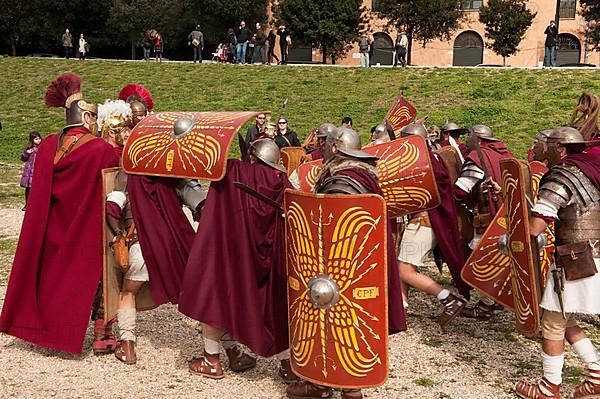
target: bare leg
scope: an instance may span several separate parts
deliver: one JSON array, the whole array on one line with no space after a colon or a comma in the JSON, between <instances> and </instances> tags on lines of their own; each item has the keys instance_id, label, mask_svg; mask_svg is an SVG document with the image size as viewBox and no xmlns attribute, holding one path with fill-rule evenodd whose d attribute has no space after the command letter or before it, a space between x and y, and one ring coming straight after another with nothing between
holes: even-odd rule
<instances>
[{"instance_id":1,"label":"bare leg","mask_svg":"<svg viewBox=\"0 0 600 399\"><path fill-rule=\"evenodd\" d=\"M402 282L435 297L443 290L441 286L428 276L425 275L418 272L415 266L409 263L399 262L400 274ZM403 290L403 297L405 294Z\"/></svg>"}]
</instances>

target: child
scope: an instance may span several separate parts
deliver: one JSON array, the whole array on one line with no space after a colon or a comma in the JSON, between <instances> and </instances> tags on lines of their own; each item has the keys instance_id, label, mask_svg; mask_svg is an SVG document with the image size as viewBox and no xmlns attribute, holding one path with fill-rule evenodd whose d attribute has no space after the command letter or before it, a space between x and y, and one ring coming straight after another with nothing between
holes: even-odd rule
<instances>
[{"instance_id":1,"label":"child","mask_svg":"<svg viewBox=\"0 0 600 399\"><path fill-rule=\"evenodd\" d=\"M164 47L164 43L163 43L161 34L157 32L156 37L154 44L155 56L155 61L158 62L162 62L162 55Z\"/></svg>"},{"instance_id":2,"label":"child","mask_svg":"<svg viewBox=\"0 0 600 399\"><path fill-rule=\"evenodd\" d=\"M29 135L29 140L28 144L21 154L21 160L25 162L24 168L21 180L20 185L25 188L25 206L21 209L25 212L28 197L30 191L33 174L35 160L37 151L42 140L40 133L36 131L32 131Z\"/></svg>"}]
</instances>

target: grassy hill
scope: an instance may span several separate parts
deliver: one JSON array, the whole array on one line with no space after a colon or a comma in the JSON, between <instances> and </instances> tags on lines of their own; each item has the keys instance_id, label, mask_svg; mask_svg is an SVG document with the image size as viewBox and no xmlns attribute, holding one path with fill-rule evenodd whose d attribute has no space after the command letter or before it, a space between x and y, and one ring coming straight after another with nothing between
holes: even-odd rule
<instances>
[{"instance_id":1,"label":"grassy hill","mask_svg":"<svg viewBox=\"0 0 600 399\"><path fill-rule=\"evenodd\" d=\"M64 123L64 110L44 107L43 97L48 84L60 74L69 71L80 74L84 80L83 89L86 98L97 102L116 97L123 84L134 82L143 84L153 93L156 111L271 110L276 118L284 98L289 98L286 114L292 127L303 138L310 129L325 121L339 122L344 115L352 117L357 131L367 140L370 127L381 121L400 90L419 110L419 116L429 115L428 123L442 125L448 119L466 126L479 123L490 125L519 157L523 157L534 135L539 130L567 123L578 96L585 90L600 92L600 76L596 70L583 69L560 70L424 68L392 69L384 68L278 67L177 63L145 63L141 62L15 58L0 58L0 119L4 127L0 134L0 162L19 164L19 152L25 144L30 130L38 130L44 135L59 131Z\"/></svg>"}]
</instances>

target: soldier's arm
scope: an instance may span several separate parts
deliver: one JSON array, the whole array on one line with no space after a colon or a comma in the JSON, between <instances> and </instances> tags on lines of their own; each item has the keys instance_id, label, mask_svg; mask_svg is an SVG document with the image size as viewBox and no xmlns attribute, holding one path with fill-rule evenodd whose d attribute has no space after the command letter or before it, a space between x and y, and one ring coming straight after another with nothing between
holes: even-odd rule
<instances>
[{"instance_id":1,"label":"soldier's arm","mask_svg":"<svg viewBox=\"0 0 600 399\"><path fill-rule=\"evenodd\" d=\"M123 170L121 168L115 177L115 186L113 191L107 195L106 204L106 221L109 227L115 235L121 232L119 222L122 216L127 200L126 192L127 178Z\"/></svg>"},{"instance_id":2,"label":"soldier's arm","mask_svg":"<svg viewBox=\"0 0 600 399\"><path fill-rule=\"evenodd\" d=\"M541 185L538 196L538 200L532 209L532 216L530 222L530 234L533 236L537 236L541 234L550 223L557 219L559 210L567 205L570 199L570 193L565 187L553 181L547 181Z\"/></svg>"},{"instance_id":3,"label":"soldier's arm","mask_svg":"<svg viewBox=\"0 0 600 399\"><path fill-rule=\"evenodd\" d=\"M483 170L472 161L467 161L463 166L460 176L455 183L453 191L454 191L454 197L459 201L465 201L477 183L484 178L484 174Z\"/></svg>"}]
</instances>

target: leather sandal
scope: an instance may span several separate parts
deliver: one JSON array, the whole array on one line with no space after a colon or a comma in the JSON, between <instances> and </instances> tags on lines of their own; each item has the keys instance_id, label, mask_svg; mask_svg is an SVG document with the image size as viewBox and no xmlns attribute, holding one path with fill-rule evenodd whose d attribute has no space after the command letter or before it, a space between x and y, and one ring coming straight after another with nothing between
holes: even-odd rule
<instances>
[{"instance_id":1,"label":"leather sandal","mask_svg":"<svg viewBox=\"0 0 600 399\"><path fill-rule=\"evenodd\" d=\"M437 320L438 324L443 328L453 320L463 309L466 305L466 301L458 297L453 294L449 294L448 297L440 301L443 306L443 311L438 315Z\"/></svg>"},{"instance_id":2,"label":"leather sandal","mask_svg":"<svg viewBox=\"0 0 600 399\"><path fill-rule=\"evenodd\" d=\"M242 352L237 345L225 350L229 360L229 368L235 372L239 372L253 368L256 366L256 359L248 354Z\"/></svg>"},{"instance_id":3,"label":"leather sandal","mask_svg":"<svg viewBox=\"0 0 600 399\"><path fill-rule=\"evenodd\" d=\"M363 397L361 389L344 389L343 391L342 389L341 399L363 399Z\"/></svg>"},{"instance_id":4,"label":"leather sandal","mask_svg":"<svg viewBox=\"0 0 600 399\"><path fill-rule=\"evenodd\" d=\"M103 318L97 318L94 323L94 340L92 344L92 348L94 355L102 355L112 353L114 352L117 346L117 340L113 332L112 327L114 323L114 320L109 321L105 326Z\"/></svg>"},{"instance_id":5,"label":"leather sandal","mask_svg":"<svg viewBox=\"0 0 600 399\"><path fill-rule=\"evenodd\" d=\"M546 378L542 378L538 381L530 380L522 380L517 382L514 389L517 396L524 399L560 399L560 385L551 384Z\"/></svg>"},{"instance_id":6,"label":"leather sandal","mask_svg":"<svg viewBox=\"0 0 600 399\"><path fill-rule=\"evenodd\" d=\"M188 368L191 373L205 377L215 379L220 379L224 378L224 374L220 362L219 358L219 354L211 355L205 352L204 352L202 356L192 359L189 364Z\"/></svg>"},{"instance_id":7,"label":"leather sandal","mask_svg":"<svg viewBox=\"0 0 600 399\"><path fill-rule=\"evenodd\" d=\"M300 381L300 379L297 375L293 373L291 366L290 360L288 359L283 359L285 360L281 360L280 365L278 372L278 374L282 379L284 383L289 384L291 383Z\"/></svg>"},{"instance_id":8,"label":"leather sandal","mask_svg":"<svg viewBox=\"0 0 600 399\"><path fill-rule=\"evenodd\" d=\"M600 370L596 370L588 368L586 377L580 384L576 386L571 395L571 399L591 399L600 398Z\"/></svg>"},{"instance_id":9,"label":"leather sandal","mask_svg":"<svg viewBox=\"0 0 600 399\"><path fill-rule=\"evenodd\" d=\"M332 388L327 387L323 387L319 386L307 381L302 380L297 382L292 383L287 387L286 392L288 398L293 399L322 399L331 398L333 394Z\"/></svg>"},{"instance_id":10,"label":"leather sandal","mask_svg":"<svg viewBox=\"0 0 600 399\"><path fill-rule=\"evenodd\" d=\"M132 365L136 364L137 360L135 349L135 342L130 340L119 340L117 344L117 348L115 350L114 354L117 359L124 363L128 365Z\"/></svg>"},{"instance_id":11,"label":"leather sandal","mask_svg":"<svg viewBox=\"0 0 600 399\"><path fill-rule=\"evenodd\" d=\"M468 318L473 318L486 321L491 319L494 313L493 305L488 305L479 300L474 306L466 307L462 310L461 315Z\"/></svg>"}]
</instances>

